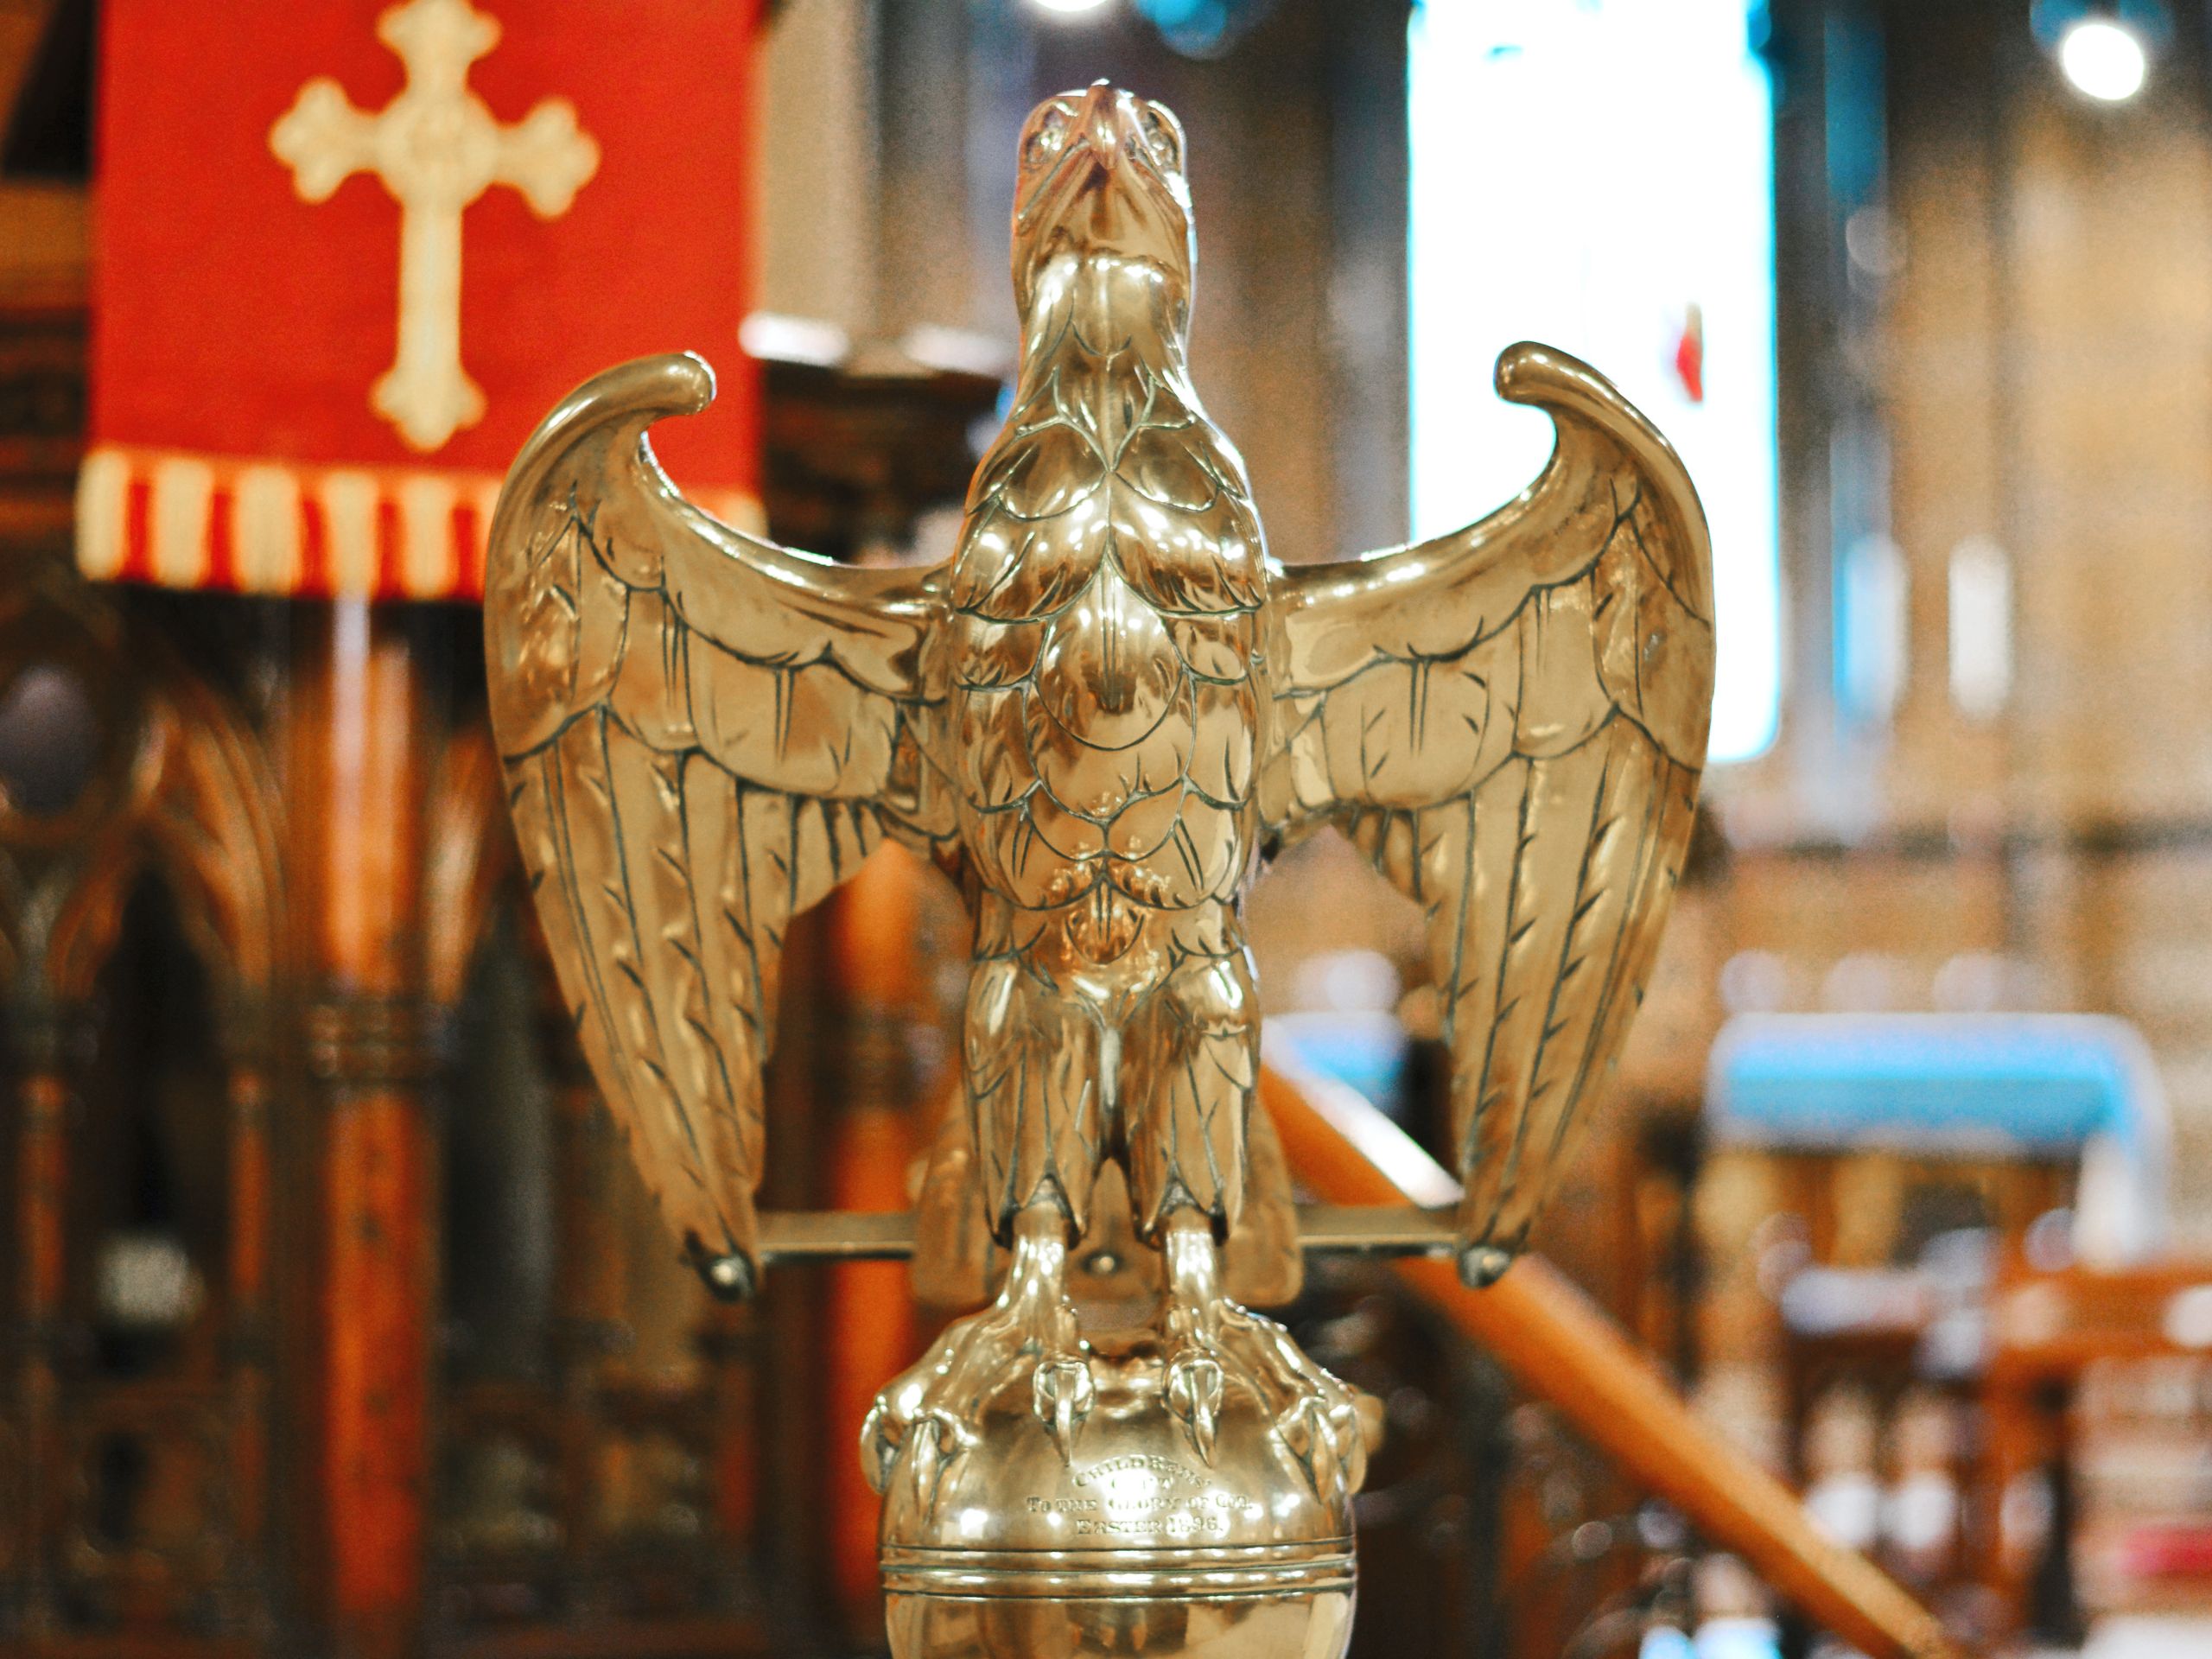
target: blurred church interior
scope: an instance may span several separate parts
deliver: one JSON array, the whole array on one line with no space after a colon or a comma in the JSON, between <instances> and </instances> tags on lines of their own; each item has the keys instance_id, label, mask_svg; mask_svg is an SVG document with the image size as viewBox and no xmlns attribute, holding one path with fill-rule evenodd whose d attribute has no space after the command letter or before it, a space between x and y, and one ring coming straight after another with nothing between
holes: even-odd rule
<instances>
[{"instance_id":1,"label":"blurred church interior","mask_svg":"<svg viewBox=\"0 0 2212 1659\"><path fill-rule=\"evenodd\" d=\"M1287 1321L1313 1355L1384 1400L1389 1440L1362 1497L1360 1655L1734 1659L1943 1651L2151 1659L2212 1647L2212 13L2159 0L0 0L0 1653L60 1659L879 1654L875 1521L855 1444L868 1401L944 1320L892 1262L779 1267L754 1303L715 1305L670 1246L584 1070L530 915L484 715L480 547L499 470L555 397L625 354L696 348L722 373L724 426L669 454L678 479L787 543L853 562L941 560L1014 360L1006 227L1021 119L1040 95L1110 76L1181 116L1200 231L1195 378L1246 459L1277 557L1330 558L1461 524L1514 495L1544 461L1545 423L1492 397L1490 363L1523 336L1588 357L1675 438L1713 521L1722 668L1705 804L1662 961L1624 1064L1525 1260L1493 1292L1459 1292L1356 1256L1317 1262ZM953 895L893 847L791 934L771 1095L772 1204L898 1210L946 1097L966 944ZM1356 1203L1374 1173L1299 1115L1382 1122L1446 1161L1436 1004L1415 914L1342 841L1300 847L1251 899L1276 1109L1304 1189ZM531 133L457 211L456 296L410 296L400 239L429 220L398 163L342 150L417 69L401 16L487 29L460 60L493 118ZM442 302L472 378L372 391Z\"/></svg>"}]
</instances>

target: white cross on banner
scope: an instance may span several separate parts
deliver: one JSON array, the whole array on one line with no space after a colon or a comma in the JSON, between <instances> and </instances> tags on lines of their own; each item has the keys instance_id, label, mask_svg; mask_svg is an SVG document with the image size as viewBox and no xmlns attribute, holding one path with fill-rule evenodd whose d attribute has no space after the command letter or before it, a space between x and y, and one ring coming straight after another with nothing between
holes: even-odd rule
<instances>
[{"instance_id":1,"label":"white cross on banner","mask_svg":"<svg viewBox=\"0 0 2212 1659\"><path fill-rule=\"evenodd\" d=\"M701 352L721 377L714 408L656 432L656 448L693 496L729 517L757 522L758 385L736 340L748 303L753 5L735 0L326 0L267 6L224 0L103 0L90 440L79 489L78 562L95 577L273 594L475 598L491 504L505 468L535 423L575 385L613 363L674 348Z\"/></svg>"},{"instance_id":2,"label":"white cross on banner","mask_svg":"<svg viewBox=\"0 0 2212 1659\"><path fill-rule=\"evenodd\" d=\"M270 134L270 148L293 169L302 198L321 203L354 171L374 172L401 206L397 358L372 391L372 404L415 449L435 451L459 429L481 419L485 398L461 362L462 216L465 209L494 183L515 188L542 218L558 218L599 165L599 147L578 128L574 106L563 99L546 98L513 127L502 127L467 84L470 66L498 43L499 25L461 0L410 0L379 16L377 35L405 64L407 84L400 97L373 117L355 108L335 79L310 80Z\"/></svg>"}]
</instances>

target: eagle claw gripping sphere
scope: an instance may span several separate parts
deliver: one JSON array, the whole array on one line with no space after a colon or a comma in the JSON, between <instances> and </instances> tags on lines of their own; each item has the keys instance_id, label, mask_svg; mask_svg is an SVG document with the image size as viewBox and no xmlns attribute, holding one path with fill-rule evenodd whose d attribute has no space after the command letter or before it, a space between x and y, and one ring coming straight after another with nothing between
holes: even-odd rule
<instances>
[{"instance_id":1,"label":"eagle claw gripping sphere","mask_svg":"<svg viewBox=\"0 0 2212 1659\"><path fill-rule=\"evenodd\" d=\"M1024 1355L1007 1339L1052 1321L1027 1319L1024 1303L1052 1296L1058 1243L1049 1232L1018 1230L1006 1289L993 1309L957 1325L920 1365L884 1391L863 1432L863 1457L883 1494L882 1557L893 1652L935 1659L1166 1655L1333 1659L1349 1639L1354 1585L1351 1503L1375 1436L1375 1404L1304 1360L1278 1326L1211 1294L1203 1330L1126 1328L1058 1356ZM1171 1235L1168 1268L1202 1294L1211 1250Z\"/></svg>"}]
</instances>

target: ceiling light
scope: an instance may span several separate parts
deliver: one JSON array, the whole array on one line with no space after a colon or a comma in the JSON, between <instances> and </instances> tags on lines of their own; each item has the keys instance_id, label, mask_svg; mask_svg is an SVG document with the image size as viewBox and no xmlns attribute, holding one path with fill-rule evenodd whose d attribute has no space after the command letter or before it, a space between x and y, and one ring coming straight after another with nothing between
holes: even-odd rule
<instances>
[{"instance_id":1,"label":"ceiling light","mask_svg":"<svg viewBox=\"0 0 2212 1659\"><path fill-rule=\"evenodd\" d=\"M1105 3L1107 0L1033 0L1033 3L1044 10L1063 14L1078 14L1095 10Z\"/></svg>"},{"instance_id":2,"label":"ceiling light","mask_svg":"<svg viewBox=\"0 0 2212 1659\"><path fill-rule=\"evenodd\" d=\"M2084 95L2105 102L2122 102L2134 96L2141 88L2147 74L2148 57L2143 41L2133 30L2111 18L2092 16L2078 19L2067 28L2058 44L2059 67L2073 86Z\"/></svg>"}]
</instances>

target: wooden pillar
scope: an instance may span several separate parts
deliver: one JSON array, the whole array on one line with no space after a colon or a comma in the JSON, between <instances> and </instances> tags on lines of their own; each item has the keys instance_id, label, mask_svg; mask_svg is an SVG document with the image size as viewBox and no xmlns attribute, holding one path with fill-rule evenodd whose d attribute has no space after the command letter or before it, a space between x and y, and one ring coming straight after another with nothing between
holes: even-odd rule
<instances>
[{"instance_id":1,"label":"wooden pillar","mask_svg":"<svg viewBox=\"0 0 2212 1659\"><path fill-rule=\"evenodd\" d=\"M542 1042L553 1064L556 1210L553 1352L559 1401L560 1468L558 1499L565 1569L565 1611L572 1620L598 1613L604 1586L593 1576L601 1546L597 1526L601 1472L597 1461L602 1419L601 1400L608 1357L619 1350L626 1336L626 1261L615 1211L614 1178L628 1154L606 1112L576 1037L574 1022L550 976L543 987Z\"/></svg>"},{"instance_id":2,"label":"wooden pillar","mask_svg":"<svg viewBox=\"0 0 2212 1659\"><path fill-rule=\"evenodd\" d=\"M595 1134L596 1094L556 995L546 1022L549 1049L558 1060L554 1091L556 1217L553 1353L559 1399L560 1466L559 1514L571 1616L593 1596L588 1576L594 1547L593 1460L596 1396L601 1365L615 1338L609 1313L620 1306L619 1255L607 1248L604 1188L608 1155L623 1156L621 1147L594 1144L607 1138Z\"/></svg>"},{"instance_id":3,"label":"wooden pillar","mask_svg":"<svg viewBox=\"0 0 2212 1659\"><path fill-rule=\"evenodd\" d=\"M424 695L404 615L343 600L326 608L302 609L289 794L293 869L300 883L298 959L305 982L310 1070L323 1108L320 1156L319 1412L322 1464L315 1517L332 1650L342 1659L393 1659L418 1650L423 1617L429 1382L435 1299L434 1144L424 1100L429 1065L419 911L423 869Z\"/></svg>"},{"instance_id":4,"label":"wooden pillar","mask_svg":"<svg viewBox=\"0 0 2212 1659\"><path fill-rule=\"evenodd\" d=\"M842 1211L895 1211L909 1206L908 1175L915 1154L910 1035L924 993L917 944L923 869L903 847L881 846L827 906L830 982L838 1006L836 1097L829 1110L823 1202ZM824 1439L820 1480L831 1586L846 1637L857 1643L880 1643L883 1618L877 1544L880 1501L867 1484L859 1459L857 1433L877 1391L914 1359L920 1344L907 1269L899 1262L862 1262L823 1267Z\"/></svg>"},{"instance_id":5,"label":"wooden pillar","mask_svg":"<svg viewBox=\"0 0 2212 1659\"><path fill-rule=\"evenodd\" d=\"M762 1587L773 1617L798 1627L818 1628L831 1592L823 1573L826 1547L821 1479L828 1410L825 1401L823 1333L827 1317L817 1268L794 1264L766 1273L753 1315L762 1351L757 1375L764 1434L757 1443L761 1510L757 1525ZM763 1208L807 1208L823 1203L821 1173L828 1126L817 1114L834 1031L814 991L825 982L826 918L821 908L793 917L785 936L775 1058L765 1071L767 1164L760 1194Z\"/></svg>"},{"instance_id":6,"label":"wooden pillar","mask_svg":"<svg viewBox=\"0 0 2212 1659\"><path fill-rule=\"evenodd\" d=\"M232 1573L232 1624L247 1633L265 1638L273 1629L270 1504L275 1320L270 1270L273 1191L265 1023L258 1019L241 1022L226 1041L230 1230L228 1266L230 1456L238 1560Z\"/></svg>"},{"instance_id":7,"label":"wooden pillar","mask_svg":"<svg viewBox=\"0 0 2212 1659\"><path fill-rule=\"evenodd\" d=\"M19 1558L22 1592L21 1631L32 1638L54 1632L58 1619L54 1550L62 1536L67 1473L61 1416L60 1377L64 1334L70 1117L76 1101L68 1064L80 1046L81 1011L48 1004L17 1009L20 1076L17 1090L18 1156L16 1197L20 1320L16 1382L23 1474Z\"/></svg>"},{"instance_id":8,"label":"wooden pillar","mask_svg":"<svg viewBox=\"0 0 2212 1659\"><path fill-rule=\"evenodd\" d=\"M752 1305L728 1306L717 1304L710 1312L702 1338L702 1353L712 1371L712 1408L715 1421L713 1481L715 1521L733 1578L750 1573L755 1565L760 1522L762 1460L759 1449L760 1436L773 1427L762 1416L758 1375L761 1357L757 1311Z\"/></svg>"}]
</instances>

